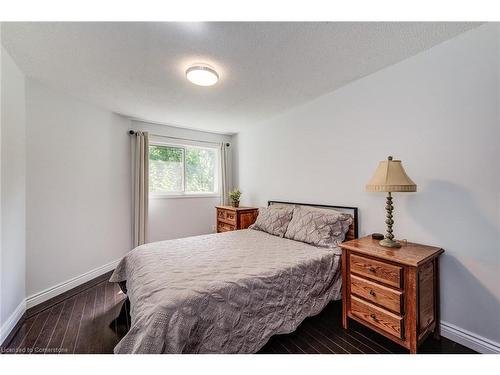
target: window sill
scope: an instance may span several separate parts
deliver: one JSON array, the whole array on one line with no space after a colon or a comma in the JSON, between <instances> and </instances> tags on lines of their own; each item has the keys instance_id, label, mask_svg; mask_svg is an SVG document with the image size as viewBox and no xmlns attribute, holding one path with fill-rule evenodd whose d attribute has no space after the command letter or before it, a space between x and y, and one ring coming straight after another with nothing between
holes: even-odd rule
<instances>
[{"instance_id":1,"label":"window sill","mask_svg":"<svg viewBox=\"0 0 500 375\"><path fill-rule=\"evenodd\" d=\"M175 199L194 198L218 198L222 197L218 194L151 194L150 192L149 198L152 199Z\"/></svg>"}]
</instances>

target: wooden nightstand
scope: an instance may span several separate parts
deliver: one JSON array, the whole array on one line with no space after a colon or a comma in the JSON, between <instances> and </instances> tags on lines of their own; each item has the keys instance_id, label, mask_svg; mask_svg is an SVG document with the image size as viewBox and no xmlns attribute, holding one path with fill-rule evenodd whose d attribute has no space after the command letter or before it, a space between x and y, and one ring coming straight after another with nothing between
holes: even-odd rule
<instances>
[{"instance_id":1,"label":"wooden nightstand","mask_svg":"<svg viewBox=\"0 0 500 375\"><path fill-rule=\"evenodd\" d=\"M382 247L369 236L342 243L342 280L343 328L348 329L348 318L351 318L409 349L411 353L416 353L418 345L433 331L436 338L440 336L439 313L439 275L438 256L445 251L440 248L411 243L407 243L398 249Z\"/></svg>"},{"instance_id":2,"label":"wooden nightstand","mask_svg":"<svg viewBox=\"0 0 500 375\"><path fill-rule=\"evenodd\" d=\"M241 229L245 229L255 222L258 214L258 208L250 207L238 207L238 208L230 206L216 206L216 222L217 233Z\"/></svg>"}]
</instances>

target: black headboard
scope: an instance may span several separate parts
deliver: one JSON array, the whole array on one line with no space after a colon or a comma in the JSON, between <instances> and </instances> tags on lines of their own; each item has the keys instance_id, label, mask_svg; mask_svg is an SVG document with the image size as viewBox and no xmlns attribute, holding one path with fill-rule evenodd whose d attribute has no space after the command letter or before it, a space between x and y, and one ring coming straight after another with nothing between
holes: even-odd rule
<instances>
[{"instance_id":1,"label":"black headboard","mask_svg":"<svg viewBox=\"0 0 500 375\"><path fill-rule=\"evenodd\" d=\"M325 205L317 204L301 203L281 201L276 201L270 200L272 201L268 201L268 206L275 204L277 204L307 206L322 208L328 209L332 209L349 214L353 217L353 221L346 236L346 240L357 239L358 237L358 207L341 206Z\"/></svg>"}]
</instances>

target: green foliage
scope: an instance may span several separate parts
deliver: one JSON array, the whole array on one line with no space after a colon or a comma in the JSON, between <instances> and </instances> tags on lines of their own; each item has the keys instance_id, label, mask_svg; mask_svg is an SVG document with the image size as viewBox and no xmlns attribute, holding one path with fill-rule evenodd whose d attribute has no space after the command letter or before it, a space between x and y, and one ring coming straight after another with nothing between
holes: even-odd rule
<instances>
[{"instance_id":1,"label":"green foliage","mask_svg":"<svg viewBox=\"0 0 500 375\"><path fill-rule=\"evenodd\" d=\"M183 189L182 175L183 171L183 156L184 150L181 148L169 147L165 146L151 145L149 151L149 156L150 192L181 192Z\"/></svg>"},{"instance_id":2,"label":"green foliage","mask_svg":"<svg viewBox=\"0 0 500 375\"><path fill-rule=\"evenodd\" d=\"M215 177L214 175L216 159L216 151L214 150L194 148L186 148L186 192L213 192L215 189Z\"/></svg>"},{"instance_id":3,"label":"green foliage","mask_svg":"<svg viewBox=\"0 0 500 375\"><path fill-rule=\"evenodd\" d=\"M149 160L168 162L182 162L183 149L181 148L170 147L154 145L151 145L149 152Z\"/></svg>"},{"instance_id":4,"label":"green foliage","mask_svg":"<svg viewBox=\"0 0 500 375\"><path fill-rule=\"evenodd\" d=\"M185 191L189 193L194 193L213 192L215 189L215 178L216 150L208 149L185 147L187 148L156 145L151 145L149 154L150 164L150 192L157 192L172 193L184 191L184 187L183 174L185 181Z\"/></svg>"},{"instance_id":5,"label":"green foliage","mask_svg":"<svg viewBox=\"0 0 500 375\"><path fill-rule=\"evenodd\" d=\"M235 202L239 202L241 196L241 192L239 190L235 190L230 192L229 191L229 196L231 200Z\"/></svg>"}]
</instances>

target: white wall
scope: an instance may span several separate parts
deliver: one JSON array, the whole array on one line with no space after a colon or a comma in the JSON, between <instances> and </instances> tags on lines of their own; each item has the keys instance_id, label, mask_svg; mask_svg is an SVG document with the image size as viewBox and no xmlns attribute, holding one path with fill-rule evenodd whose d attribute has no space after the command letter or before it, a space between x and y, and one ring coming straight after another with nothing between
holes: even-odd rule
<instances>
[{"instance_id":1,"label":"white wall","mask_svg":"<svg viewBox=\"0 0 500 375\"><path fill-rule=\"evenodd\" d=\"M442 320L490 340L500 343L500 211L499 26L490 24L473 30L402 62L362 79L239 134L236 138L238 153L234 173L235 181L243 192L242 203L263 205L269 199L358 206L360 210L362 235L384 231L385 194L365 193L364 187L380 161L391 155L402 160L409 175L418 185L418 193L395 194L395 235L419 243L442 246L445 250L441 265L442 277L441 284Z\"/></svg>"},{"instance_id":2,"label":"white wall","mask_svg":"<svg viewBox=\"0 0 500 375\"><path fill-rule=\"evenodd\" d=\"M220 197L204 197L200 198L150 198L149 213L149 224L150 234L149 239L151 242L170 239L210 233L214 232L215 220L215 206L220 204ZM216 142L232 142L232 137L230 136L185 129L136 121L132 121L132 128L135 130L142 130L155 134L203 141ZM231 157L234 147L230 146L228 150L229 161L228 162L229 175L232 176L231 167ZM228 186L232 186L231 180Z\"/></svg>"},{"instance_id":3,"label":"white wall","mask_svg":"<svg viewBox=\"0 0 500 375\"><path fill-rule=\"evenodd\" d=\"M50 89L31 79L27 79L27 284L27 292L29 296L118 259L132 248L132 219L130 205L131 190L130 177L130 141L126 131L129 125L129 120L104 110L94 107L65 94Z\"/></svg>"},{"instance_id":4,"label":"white wall","mask_svg":"<svg viewBox=\"0 0 500 375\"><path fill-rule=\"evenodd\" d=\"M25 77L5 49L1 47L1 154L1 216L0 291L0 344L19 317L23 312L23 303L25 296L25 231L26 217L25 213L26 195L25 121Z\"/></svg>"}]
</instances>

